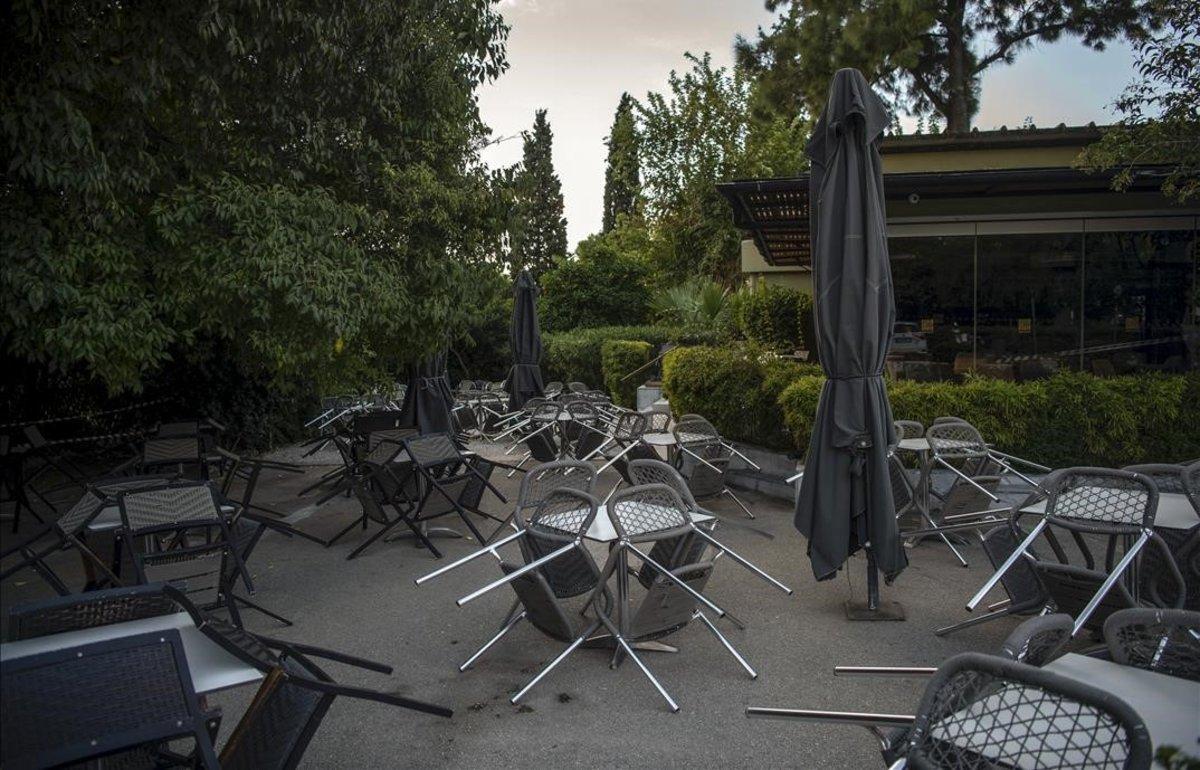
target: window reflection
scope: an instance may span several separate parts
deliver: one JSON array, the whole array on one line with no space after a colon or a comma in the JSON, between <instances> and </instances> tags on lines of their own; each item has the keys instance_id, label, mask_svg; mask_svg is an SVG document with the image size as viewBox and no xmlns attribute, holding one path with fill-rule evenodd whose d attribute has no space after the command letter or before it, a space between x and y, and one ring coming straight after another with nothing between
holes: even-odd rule
<instances>
[{"instance_id":1,"label":"window reflection","mask_svg":"<svg viewBox=\"0 0 1200 770\"><path fill-rule=\"evenodd\" d=\"M896 304L896 322L891 349L892 369L898 375L916 379L945 379L969 369L972 350L973 236L891 237L889 247Z\"/></svg>"},{"instance_id":2,"label":"window reflection","mask_svg":"<svg viewBox=\"0 0 1200 770\"><path fill-rule=\"evenodd\" d=\"M977 329L977 363L981 371L1005 379L1028 379L1042 377L1058 369L1077 365L1080 342L1079 316L1082 274L1083 238L1082 233L1039 233L1028 234L982 235L978 238L979 251Z\"/></svg>"},{"instance_id":3,"label":"window reflection","mask_svg":"<svg viewBox=\"0 0 1200 770\"><path fill-rule=\"evenodd\" d=\"M1194 335L1198 316L1194 245L1191 231L1135 231L1135 232L1088 233L1084 304L1084 368L1102 375L1142 370L1183 371L1197 366L1197 351L1184 341Z\"/></svg>"}]
</instances>

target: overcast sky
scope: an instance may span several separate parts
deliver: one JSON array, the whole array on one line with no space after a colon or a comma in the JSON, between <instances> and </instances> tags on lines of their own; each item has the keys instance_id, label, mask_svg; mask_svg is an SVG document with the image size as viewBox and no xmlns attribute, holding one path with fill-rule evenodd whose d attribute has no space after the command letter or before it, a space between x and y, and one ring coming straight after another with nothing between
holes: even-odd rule
<instances>
[{"instance_id":1,"label":"overcast sky","mask_svg":"<svg viewBox=\"0 0 1200 770\"><path fill-rule=\"evenodd\" d=\"M683 53L710 51L717 65L731 64L733 39L739 32L751 38L758 26L769 26L772 20L760 0L501 0L502 11L512 29L508 43L509 71L479 94L482 116L497 137L518 136L485 148L484 159L493 166L513 164L521 158L520 132L531 126L535 109L546 108L554 136L554 164L563 184L570 246L601 227L606 136L620 95L625 90L640 99L649 91L663 89L670 69L684 69ZM1111 121L1111 103L1132 77L1130 49L1119 41L1100 54L1068 39L1022 53L1013 66L993 66L983 79L981 111L974 124L981 129L1020 125L1028 116L1039 126ZM910 131L913 121L902 121Z\"/></svg>"}]
</instances>

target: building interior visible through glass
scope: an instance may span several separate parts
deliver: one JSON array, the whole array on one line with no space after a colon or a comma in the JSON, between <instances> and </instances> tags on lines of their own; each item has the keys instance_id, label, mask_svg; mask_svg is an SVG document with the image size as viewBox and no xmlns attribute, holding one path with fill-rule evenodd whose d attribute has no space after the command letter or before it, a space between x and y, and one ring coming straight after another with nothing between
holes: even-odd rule
<instances>
[{"instance_id":1,"label":"building interior visible through glass","mask_svg":"<svg viewBox=\"0 0 1200 770\"><path fill-rule=\"evenodd\" d=\"M1071 166L1080 149L1099 135L1095 126L972 133L967 136L904 136L884 138L883 153L891 261L897 313L888 368L898 377L929 380L946 379L973 371L1001 379L1037 379L1066 368L1106 376L1142 371L1177 372L1200 368L1200 283L1197 250L1200 204L1179 205L1161 196L1153 167L1142 170L1128 192L1113 192L1108 176L1083 173ZM763 281L810 289L807 209L808 179L804 177L737 181L720 185L744 234L742 268L751 283Z\"/></svg>"}]
</instances>

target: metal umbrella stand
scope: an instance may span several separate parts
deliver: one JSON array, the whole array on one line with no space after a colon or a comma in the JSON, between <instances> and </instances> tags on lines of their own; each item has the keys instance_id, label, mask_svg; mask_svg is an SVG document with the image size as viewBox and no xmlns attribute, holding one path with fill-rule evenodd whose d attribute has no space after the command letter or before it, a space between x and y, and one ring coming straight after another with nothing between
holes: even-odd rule
<instances>
[{"instance_id":1,"label":"metal umbrella stand","mask_svg":"<svg viewBox=\"0 0 1200 770\"><path fill-rule=\"evenodd\" d=\"M806 149L811 162L809 198L813 262L814 308L820 360L826 375L797 499L795 525L808 541L808 554L817 580L833 579L851 555L862 549L866 551L868 601L846 603L849 619L902 620L905 614L899 604L879 600L879 571L889 583L908 565L898 530L887 465L887 451L897 442L883 372L896 312L888 257L879 143L891 116L858 70L838 70L831 83L828 101Z\"/></svg>"},{"instance_id":2,"label":"metal umbrella stand","mask_svg":"<svg viewBox=\"0 0 1200 770\"><path fill-rule=\"evenodd\" d=\"M508 376L506 386L509 396L509 411L520 410L528 399L544 395L540 362L543 351L536 305L538 289L532 275L526 270L522 270L514 283L514 304L512 321L510 329L510 344L513 357L513 365Z\"/></svg>"}]
</instances>

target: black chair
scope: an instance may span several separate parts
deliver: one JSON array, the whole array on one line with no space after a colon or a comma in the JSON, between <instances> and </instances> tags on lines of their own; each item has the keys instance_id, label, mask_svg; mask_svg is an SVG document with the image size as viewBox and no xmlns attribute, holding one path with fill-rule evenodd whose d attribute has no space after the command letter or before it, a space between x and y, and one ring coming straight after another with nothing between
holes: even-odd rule
<instances>
[{"instance_id":1,"label":"black chair","mask_svg":"<svg viewBox=\"0 0 1200 770\"><path fill-rule=\"evenodd\" d=\"M1008 597L1004 602L985 613L958 623L935 630L935 635L942 636L973 626L1011 615L1026 615L1041 612L1050 604L1050 595L1028 560L1019 559L1001 577L1000 584ZM994 569L999 569L1020 546L1028 534L1014 525L1010 520L997 525L982 536L982 547ZM1025 552L1036 559L1038 553L1030 546Z\"/></svg>"},{"instance_id":2,"label":"black chair","mask_svg":"<svg viewBox=\"0 0 1200 770\"><path fill-rule=\"evenodd\" d=\"M694 497L700 501L724 495L730 497L750 519L755 515L726 484L726 475L734 453L713 425L703 418L694 417L678 421L673 430L677 445L676 463L680 473L686 481Z\"/></svg>"},{"instance_id":3,"label":"black chair","mask_svg":"<svg viewBox=\"0 0 1200 770\"><path fill-rule=\"evenodd\" d=\"M1103 630L1104 638L1112 659L1118 663L1200 682L1200 613L1182 610L1137 608L1115 611L1105 622Z\"/></svg>"},{"instance_id":4,"label":"black chair","mask_svg":"<svg viewBox=\"0 0 1200 770\"><path fill-rule=\"evenodd\" d=\"M195 604L206 607L225 606L233 623L242 625L237 603L233 596L232 583L239 578L249 593L253 596L253 585L216 492L208 482L182 482L168 485L122 492L117 499L123 526L121 536L129 550L139 583L171 583L180 587Z\"/></svg>"},{"instance_id":5,"label":"black chair","mask_svg":"<svg viewBox=\"0 0 1200 770\"><path fill-rule=\"evenodd\" d=\"M195 762L207 768L219 768L209 733L211 715L203 712L193 687L179 631L172 629L124 637L5 661L0 671L0 763L9 768L69 765L133 750L147 760L146 766ZM192 758L170 754L167 742L188 737L196 747Z\"/></svg>"},{"instance_id":6,"label":"black chair","mask_svg":"<svg viewBox=\"0 0 1200 770\"><path fill-rule=\"evenodd\" d=\"M403 445L424 484L411 521L417 529L430 520L450 514L457 514L479 543L484 542L484 538L469 517L469 512L501 523L505 521L483 511L478 507L484 491L489 489L504 504L508 500L488 479L493 465L481 459L469 461L447 434L430 434L423 436L404 438ZM418 538L439 559L441 554L428 538ZM470 509L463 503L474 504Z\"/></svg>"},{"instance_id":7,"label":"black chair","mask_svg":"<svg viewBox=\"0 0 1200 770\"><path fill-rule=\"evenodd\" d=\"M1151 743L1146 725L1138 714L1120 698L1103 690L1027 665L990 656L968 653L950 659L929 683L915 719L906 755L907 765L920 768L1033 767L1148 768L1151 761Z\"/></svg>"},{"instance_id":8,"label":"black chair","mask_svg":"<svg viewBox=\"0 0 1200 770\"><path fill-rule=\"evenodd\" d=\"M802 709L749 707L747 717L821 723L849 724L867 728L879 741L889 767L902 759L903 766L931 770L981 770L985 768L1123 768L1139 770L1149 769L1152 758L1150 737L1143 719L1116 695L1037 667L997 656L965 652L946 661L929 680L916 715L863 713ZM901 740L887 730L898 727Z\"/></svg>"},{"instance_id":9,"label":"black chair","mask_svg":"<svg viewBox=\"0 0 1200 770\"><path fill-rule=\"evenodd\" d=\"M1200 524L1187 529L1157 527L1156 531L1168 546L1184 579L1185 588L1184 607L1193 610L1200 610ZM1180 494L1185 496L1193 508L1200 515L1200 494L1193 494L1191 485L1200 483L1200 463L1196 463L1190 472L1195 479L1189 483L1189 466L1166 464L1146 464L1126 466L1123 470L1141 473L1152 479L1160 493ZM1154 590L1169 603L1177 598L1174 594L1177 587L1170 578L1169 567L1158 560L1158 551L1152 550L1146 553L1144 567L1139 573L1142 590L1148 592L1151 584L1155 584Z\"/></svg>"},{"instance_id":10,"label":"black chair","mask_svg":"<svg viewBox=\"0 0 1200 770\"><path fill-rule=\"evenodd\" d=\"M1136 589L1126 578L1129 570L1140 565L1145 545L1155 548L1177 590L1172 606L1182 606L1185 590L1183 579L1165 542L1153 529L1159 491L1151 480L1142 474L1102 468L1073 468L1053 473L1045 482L1048 494L1045 514L1030 534L1042 533L1048 546L1031 563L1057 610L1076 616L1076 632L1084 627L1099 631L1108 615L1119 609L1142 606L1169 606L1155 583L1149 584L1146 598L1134 593ZM1014 525L1027 515L1018 510L1013 517Z\"/></svg>"},{"instance_id":11,"label":"black chair","mask_svg":"<svg viewBox=\"0 0 1200 770\"><path fill-rule=\"evenodd\" d=\"M597 514L598 502L587 492L566 487L555 487L547 492L527 519L521 507L516 510L514 520L523 535L520 539L523 564L500 562L505 578L488 586L484 591L508 583L518 596L502 622L500 630L459 667L463 672L522 620L527 619L550 638L571 643L558 657L513 698L513 703L591 636L601 626L598 620L593 621L582 631L571 613L561 604L561 600L580 596L598 591L601 595L600 601L609 602L606 587L600 579L600 571L582 541Z\"/></svg>"}]
</instances>

